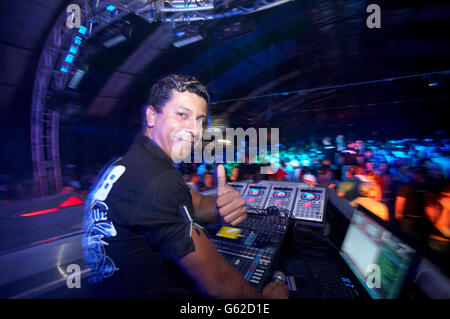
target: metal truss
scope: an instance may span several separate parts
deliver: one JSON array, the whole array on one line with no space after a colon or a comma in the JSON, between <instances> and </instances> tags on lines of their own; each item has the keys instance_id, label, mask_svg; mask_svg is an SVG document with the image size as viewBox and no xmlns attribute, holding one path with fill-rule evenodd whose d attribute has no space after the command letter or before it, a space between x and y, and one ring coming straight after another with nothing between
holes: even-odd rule
<instances>
[{"instance_id":1,"label":"metal truss","mask_svg":"<svg viewBox=\"0 0 450 319\"><path fill-rule=\"evenodd\" d=\"M161 21L162 22L184 22L203 21L231 17L237 15L243 15L267 9L289 2L294 0L237 0L156 0L135 11L136 15L140 16L149 22Z\"/></svg>"},{"instance_id":2,"label":"metal truss","mask_svg":"<svg viewBox=\"0 0 450 319\"><path fill-rule=\"evenodd\" d=\"M95 0L92 6L93 10L92 14L89 18L90 29L104 25L112 22L131 12L151 23L160 21L169 23L203 21L231 17L237 15L244 15L268 9L295 0L134 0L126 1ZM113 6L115 10L108 10L107 8Z\"/></svg>"},{"instance_id":3,"label":"metal truss","mask_svg":"<svg viewBox=\"0 0 450 319\"><path fill-rule=\"evenodd\" d=\"M64 10L57 19L47 38L39 60L33 90L31 110L31 146L34 178L36 187L36 195L44 196L58 193L62 187L62 177L59 150L59 131L60 109L57 105L48 106L48 97L55 91L64 92L70 79L71 79L80 63L77 54L84 41L111 24L121 19L129 13L133 13L151 23L158 22L172 23L174 32L193 22L201 23L208 20L231 17L237 15L243 15L271 8L293 0L120 0L74 0L70 3L79 6L81 15L80 21L83 25L79 28L69 28L66 24L68 13Z\"/></svg>"},{"instance_id":4,"label":"metal truss","mask_svg":"<svg viewBox=\"0 0 450 319\"><path fill-rule=\"evenodd\" d=\"M31 111L31 148L34 180L36 195L42 196L54 194L60 192L62 186L62 176L60 163L59 146L59 123L60 115L58 107L48 107L47 102L49 96L53 90L59 91L64 89L69 76L69 71L62 71L61 62L61 56L66 55L68 51L60 51L64 45L73 35L74 31L66 27L67 13L64 11L58 18L49 34L47 38L39 60L33 89ZM89 11L87 1L78 1L81 10L81 14L85 14Z\"/></svg>"}]
</instances>

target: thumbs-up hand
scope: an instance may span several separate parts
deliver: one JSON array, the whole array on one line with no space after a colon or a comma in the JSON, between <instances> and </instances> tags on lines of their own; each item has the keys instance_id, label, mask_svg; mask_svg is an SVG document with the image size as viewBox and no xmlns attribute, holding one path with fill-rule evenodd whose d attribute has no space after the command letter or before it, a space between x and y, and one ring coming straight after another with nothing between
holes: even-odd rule
<instances>
[{"instance_id":1,"label":"thumbs-up hand","mask_svg":"<svg viewBox=\"0 0 450 319\"><path fill-rule=\"evenodd\" d=\"M216 204L219 211L219 215L226 223L230 223L233 227L234 226L244 221L247 217L245 205L245 201L241 197L239 193L232 187L226 184L226 178L225 169L223 165L218 165L217 170L217 180L218 184L217 189L217 195Z\"/></svg>"}]
</instances>

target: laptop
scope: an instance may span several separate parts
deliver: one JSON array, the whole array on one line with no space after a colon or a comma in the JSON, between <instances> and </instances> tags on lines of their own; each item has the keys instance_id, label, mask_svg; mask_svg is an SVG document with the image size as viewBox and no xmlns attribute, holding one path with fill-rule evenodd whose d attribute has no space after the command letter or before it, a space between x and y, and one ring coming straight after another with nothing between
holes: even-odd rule
<instances>
[{"instance_id":1,"label":"laptop","mask_svg":"<svg viewBox=\"0 0 450 319\"><path fill-rule=\"evenodd\" d=\"M364 288L373 299L393 299L398 298L406 280L413 260L417 252L380 223L375 221L375 217L363 212L360 210L355 210L350 224L340 250L340 255Z\"/></svg>"},{"instance_id":2,"label":"laptop","mask_svg":"<svg viewBox=\"0 0 450 319\"><path fill-rule=\"evenodd\" d=\"M394 299L399 297L406 281L412 262L415 256L415 250L404 242L392 232L383 225L382 221L372 214L359 210L355 210L340 249L335 247L334 258L322 253L317 249L311 249L307 247L296 252L294 259L285 260L284 265L292 298L325 299L354 299L358 298L371 299ZM316 242L320 240L317 235Z\"/></svg>"}]
</instances>

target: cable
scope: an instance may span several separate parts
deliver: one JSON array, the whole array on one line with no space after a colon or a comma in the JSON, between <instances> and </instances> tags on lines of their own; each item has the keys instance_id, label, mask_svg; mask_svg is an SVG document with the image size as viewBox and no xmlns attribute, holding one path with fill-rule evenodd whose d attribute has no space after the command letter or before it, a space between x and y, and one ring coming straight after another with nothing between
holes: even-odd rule
<instances>
[{"instance_id":1,"label":"cable","mask_svg":"<svg viewBox=\"0 0 450 319\"><path fill-rule=\"evenodd\" d=\"M247 204L246 206L247 212L257 215L266 216L276 216L281 217L274 220L274 224L282 224L288 227L293 221L298 220L294 218L293 211L288 210L280 207L272 206L265 208L257 208ZM299 247L307 245L309 248L313 247L319 249L323 247L314 247L314 241L305 241L305 238L301 238L302 235L307 234L311 235L315 237L328 244L332 248L339 253L340 249L336 245L326 238L316 233L312 230L295 222L294 223L293 230L293 244Z\"/></svg>"},{"instance_id":2,"label":"cable","mask_svg":"<svg viewBox=\"0 0 450 319\"><path fill-rule=\"evenodd\" d=\"M277 218L272 220L268 220L269 223L286 226L288 228L293 217L293 213L289 210L273 206L272 206L265 208L257 208L252 206L248 204L246 204L246 209L248 214L249 213L262 216L270 216L279 217Z\"/></svg>"},{"instance_id":3,"label":"cable","mask_svg":"<svg viewBox=\"0 0 450 319\"><path fill-rule=\"evenodd\" d=\"M387 105L391 106L406 103L424 102L429 101L436 101L441 100L450 99L450 96L443 96L441 97L437 97L418 99L414 99L398 101L388 101L376 103L359 104L334 107L327 108L326 110L329 111L342 109L346 109L364 107L370 106ZM272 112L272 115L283 114L304 113L308 112L312 112L323 111L323 109L314 108L310 109L296 110L291 111L279 112Z\"/></svg>"},{"instance_id":4,"label":"cable","mask_svg":"<svg viewBox=\"0 0 450 319\"><path fill-rule=\"evenodd\" d=\"M450 70L446 70L444 71L440 71L425 73L410 75L401 76L376 80L348 83L337 85L327 86L309 89L290 91L278 93L274 93L256 96L236 98L233 99L221 100L214 102L210 102L210 105L220 104L224 103L240 101L263 98L271 97L275 97L283 95L300 94L304 94L317 91L324 90L349 87L380 83L383 82L389 82L397 80L410 78L427 76L431 75L440 74L446 75L446 74L450 73Z\"/></svg>"}]
</instances>

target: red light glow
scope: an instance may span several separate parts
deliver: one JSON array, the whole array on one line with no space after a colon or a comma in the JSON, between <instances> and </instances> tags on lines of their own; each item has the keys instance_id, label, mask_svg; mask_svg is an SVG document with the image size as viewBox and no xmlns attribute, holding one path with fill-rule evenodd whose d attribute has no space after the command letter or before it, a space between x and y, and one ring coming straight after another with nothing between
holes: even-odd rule
<instances>
[{"instance_id":1,"label":"red light glow","mask_svg":"<svg viewBox=\"0 0 450 319\"><path fill-rule=\"evenodd\" d=\"M57 211L60 209L58 208L51 208L53 209L49 209L38 211L33 212L29 213L22 214L19 216L23 217L27 217L39 215L45 214Z\"/></svg>"},{"instance_id":2,"label":"red light glow","mask_svg":"<svg viewBox=\"0 0 450 319\"><path fill-rule=\"evenodd\" d=\"M79 205L84 204L84 202L78 198L74 196L72 196L69 198L57 207L63 208L61 207L66 207Z\"/></svg>"}]
</instances>

